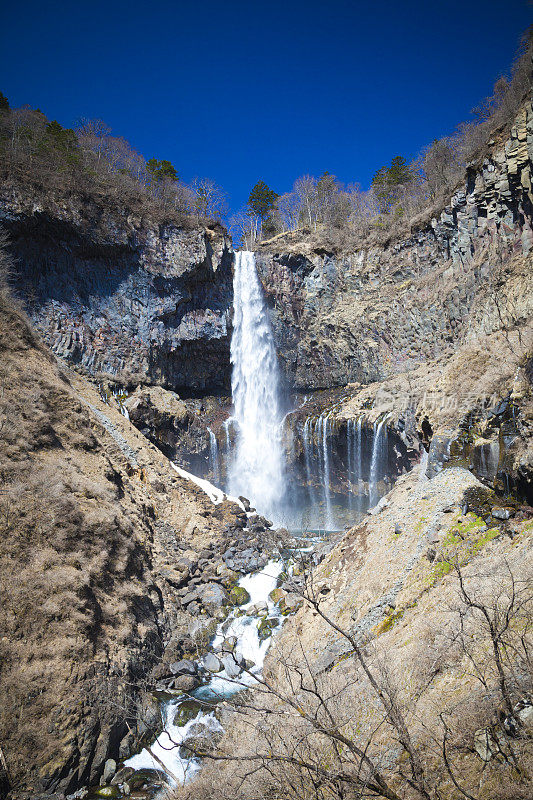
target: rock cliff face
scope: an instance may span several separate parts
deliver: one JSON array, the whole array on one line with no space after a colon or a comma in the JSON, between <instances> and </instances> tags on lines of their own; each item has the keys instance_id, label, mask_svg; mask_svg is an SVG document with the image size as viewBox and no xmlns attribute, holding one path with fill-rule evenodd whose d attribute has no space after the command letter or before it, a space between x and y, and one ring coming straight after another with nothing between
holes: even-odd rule
<instances>
[{"instance_id":1,"label":"rock cliff face","mask_svg":"<svg viewBox=\"0 0 533 800\"><path fill-rule=\"evenodd\" d=\"M412 368L430 359L449 354L470 335L473 310L482 297L489 298L497 280L497 267L512 254L528 254L533 246L533 198L531 184L533 149L533 111L530 102L521 110L506 141L491 142L488 156L468 169L465 184L457 189L448 206L405 239L367 247L346 255L312 249L308 242L279 238L275 244L266 244L257 254L259 271L270 300L276 340L287 385L302 391L344 385L352 381L371 382Z\"/></svg>"},{"instance_id":2,"label":"rock cliff face","mask_svg":"<svg viewBox=\"0 0 533 800\"><path fill-rule=\"evenodd\" d=\"M137 373L145 381L158 383L176 390L184 388L189 392L219 392L229 386L229 318L232 301L231 245L221 226L184 228L168 223L157 223L102 201L101 207L80 196L67 197L51 194L36 199L16 188L4 189L0 198L0 222L9 232L11 249L16 261L16 283L32 319L55 354L94 373L101 372L126 377Z\"/></svg>"}]
</instances>

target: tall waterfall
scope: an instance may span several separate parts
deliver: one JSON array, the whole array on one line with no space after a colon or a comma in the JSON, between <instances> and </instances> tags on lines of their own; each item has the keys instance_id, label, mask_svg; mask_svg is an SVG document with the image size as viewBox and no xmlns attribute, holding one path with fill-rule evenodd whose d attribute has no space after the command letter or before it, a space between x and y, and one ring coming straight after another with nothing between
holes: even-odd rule
<instances>
[{"instance_id":1,"label":"tall waterfall","mask_svg":"<svg viewBox=\"0 0 533 800\"><path fill-rule=\"evenodd\" d=\"M284 463L281 442L281 422L278 368L273 336L260 282L256 270L254 252L242 251L236 253L234 280L234 316L231 346L232 380L232 391L237 438L229 479L230 494L247 496L263 514L276 517L282 504L284 492Z\"/></svg>"}]
</instances>

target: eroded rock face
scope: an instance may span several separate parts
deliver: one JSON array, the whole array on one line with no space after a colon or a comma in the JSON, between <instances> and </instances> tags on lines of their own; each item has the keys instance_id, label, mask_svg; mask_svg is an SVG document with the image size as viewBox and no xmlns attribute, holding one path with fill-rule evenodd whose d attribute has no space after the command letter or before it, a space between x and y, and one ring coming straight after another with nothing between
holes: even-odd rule
<instances>
[{"instance_id":1,"label":"eroded rock face","mask_svg":"<svg viewBox=\"0 0 533 800\"><path fill-rule=\"evenodd\" d=\"M132 423L170 458L175 458L178 453L184 453L180 461L189 467L185 456L205 451L209 444L209 436L207 428L201 421L201 417L174 393L157 386L153 387L139 387L123 402Z\"/></svg>"},{"instance_id":2,"label":"eroded rock face","mask_svg":"<svg viewBox=\"0 0 533 800\"><path fill-rule=\"evenodd\" d=\"M258 251L257 266L269 299L276 343L286 384L302 391L339 386L355 381L365 383L382 379L447 354L467 336L473 310L481 296L490 297L495 266L512 253L529 254L533 245L531 172L533 129L533 111L530 103L518 114L507 141L493 147L481 164L468 169L466 180L440 214L421 226L409 238L344 254L315 249L305 239L281 250L283 239Z\"/></svg>"},{"instance_id":3,"label":"eroded rock face","mask_svg":"<svg viewBox=\"0 0 533 800\"><path fill-rule=\"evenodd\" d=\"M25 299L30 316L55 354L94 373L129 376L139 373L147 380L178 390L219 392L229 386L229 314L232 302L232 257L230 241L220 226L187 228L169 223L156 223L120 208L97 207L79 197L51 196L37 200L13 188L4 190L0 198L0 220L10 235L12 253L16 259L16 286Z\"/></svg>"}]
</instances>

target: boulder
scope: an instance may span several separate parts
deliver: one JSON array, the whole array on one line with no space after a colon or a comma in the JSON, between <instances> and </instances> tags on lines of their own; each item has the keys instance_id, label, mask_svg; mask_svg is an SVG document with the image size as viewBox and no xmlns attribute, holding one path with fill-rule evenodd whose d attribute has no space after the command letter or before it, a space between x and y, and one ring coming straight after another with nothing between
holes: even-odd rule
<instances>
[{"instance_id":1,"label":"boulder","mask_svg":"<svg viewBox=\"0 0 533 800\"><path fill-rule=\"evenodd\" d=\"M201 685L201 681L199 677L195 675L189 675L185 674L176 678L173 682L173 687L178 690L185 692L190 692L197 688Z\"/></svg>"},{"instance_id":2,"label":"boulder","mask_svg":"<svg viewBox=\"0 0 533 800\"><path fill-rule=\"evenodd\" d=\"M210 752L214 750L222 738L223 732L219 727L215 728L202 722L198 722L190 726L187 736L182 746L186 754L191 753L195 753Z\"/></svg>"},{"instance_id":3,"label":"boulder","mask_svg":"<svg viewBox=\"0 0 533 800\"><path fill-rule=\"evenodd\" d=\"M207 583L199 587L197 591L199 600L210 616L215 616L224 606L228 605L228 596L223 587L216 583Z\"/></svg>"},{"instance_id":4,"label":"boulder","mask_svg":"<svg viewBox=\"0 0 533 800\"><path fill-rule=\"evenodd\" d=\"M230 589L229 597L231 604L237 606L241 606L249 602L250 602L250 596L247 590L243 587L236 585Z\"/></svg>"},{"instance_id":5,"label":"boulder","mask_svg":"<svg viewBox=\"0 0 533 800\"><path fill-rule=\"evenodd\" d=\"M192 720L196 718L203 708L200 702L193 699L187 699L180 703L173 718L173 724L178 727L182 727Z\"/></svg>"},{"instance_id":6,"label":"boulder","mask_svg":"<svg viewBox=\"0 0 533 800\"><path fill-rule=\"evenodd\" d=\"M226 674L230 679L235 678L241 673L241 669L236 660L232 655L227 655L222 658L222 663L223 663Z\"/></svg>"},{"instance_id":7,"label":"boulder","mask_svg":"<svg viewBox=\"0 0 533 800\"><path fill-rule=\"evenodd\" d=\"M113 786L122 784L128 781L134 773L136 771L131 767L123 767L117 771L111 781L111 785Z\"/></svg>"},{"instance_id":8,"label":"boulder","mask_svg":"<svg viewBox=\"0 0 533 800\"><path fill-rule=\"evenodd\" d=\"M216 655L212 653L208 653L204 659L204 665L207 670L212 673L217 673L222 671L223 667L222 663Z\"/></svg>"},{"instance_id":9,"label":"boulder","mask_svg":"<svg viewBox=\"0 0 533 800\"><path fill-rule=\"evenodd\" d=\"M533 733L533 704L527 701L517 705L517 715L518 719L528 734Z\"/></svg>"},{"instance_id":10,"label":"boulder","mask_svg":"<svg viewBox=\"0 0 533 800\"><path fill-rule=\"evenodd\" d=\"M222 651L227 653L231 653L235 649L237 642L237 637L233 636L230 636L223 640L222 647Z\"/></svg>"},{"instance_id":11,"label":"boulder","mask_svg":"<svg viewBox=\"0 0 533 800\"><path fill-rule=\"evenodd\" d=\"M112 779L116 772L117 765L115 759L108 759L105 763L102 778L101 780L103 785L110 783Z\"/></svg>"},{"instance_id":12,"label":"boulder","mask_svg":"<svg viewBox=\"0 0 533 800\"><path fill-rule=\"evenodd\" d=\"M258 627L258 632L259 640L262 641L269 638L272 634L272 628L269 619L263 619L260 623Z\"/></svg>"},{"instance_id":13,"label":"boulder","mask_svg":"<svg viewBox=\"0 0 533 800\"><path fill-rule=\"evenodd\" d=\"M249 608L247 612L250 615L255 616L264 614L268 613L268 604L264 601L259 601Z\"/></svg>"},{"instance_id":14,"label":"boulder","mask_svg":"<svg viewBox=\"0 0 533 800\"><path fill-rule=\"evenodd\" d=\"M103 786L99 788L93 793L98 797L103 798L119 798L121 795L121 793L117 786Z\"/></svg>"},{"instance_id":15,"label":"boulder","mask_svg":"<svg viewBox=\"0 0 533 800\"><path fill-rule=\"evenodd\" d=\"M171 663L169 667L171 672L174 676L189 675L196 675L198 671L198 666L193 660L184 659L178 662Z\"/></svg>"},{"instance_id":16,"label":"boulder","mask_svg":"<svg viewBox=\"0 0 533 800\"><path fill-rule=\"evenodd\" d=\"M163 771L155 769L144 768L140 770L136 770L132 776L128 780L128 784L131 790L140 789L146 785L156 786L161 785L161 786L167 783L168 777Z\"/></svg>"},{"instance_id":17,"label":"boulder","mask_svg":"<svg viewBox=\"0 0 533 800\"><path fill-rule=\"evenodd\" d=\"M250 512L251 510L250 502L247 498L243 496L239 496L239 498L238 498L241 502L246 512Z\"/></svg>"},{"instance_id":18,"label":"boulder","mask_svg":"<svg viewBox=\"0 0 533 800\"><path fill-rule=\"evenodd\" d=\"M507 520L514 515L514 509L499 507L494 507L491 511L492 516L497 519L502 520Z\"/></svg>"}]
</instances>

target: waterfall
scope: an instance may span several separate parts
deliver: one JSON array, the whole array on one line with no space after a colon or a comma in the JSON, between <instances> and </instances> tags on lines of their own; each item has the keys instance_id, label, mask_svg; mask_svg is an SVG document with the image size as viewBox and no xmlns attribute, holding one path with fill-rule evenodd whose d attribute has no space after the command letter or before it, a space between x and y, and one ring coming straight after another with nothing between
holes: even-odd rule
<instances>
[{"instance_id":1,"label":"waterfall","mask_svg":"<svg viewBox=\"0 0 533 800\"><path fill-rule=\"evenodd\" d=\"M329 441L329 420L332 412L330 412L322 417L322 429L321 427L322 437L323 467L324 497L325 501L325 529L333 529L334 525L332 516L331 501L330 474Z\"/></svg>"},{"instance_id":2,"label":"waterfall","mask_svg":"<svg viewBox=\"0 0 533 800\"><path fill-rule=\"evenodd\" d=\"M380 421L375 421L373 428L373 440L369 484L369 504L370 508L374 507L379 499L378 483L383 473L383 462L387 439L387 428L385 424L386 418L382 417Z\"/></svg>"},{"instance_id":3,"label":"waterfall","mask_svg":"<svg viewBox=\"0 0 533 800\"><path fill-rule=\"evenodd\" d=\"M210 441L209 458L209 467L213 484L218 486L220 482L219 455L218 457L218 443L215 435L211 428L208 428Z\"/></svg>"},{"instance_id":4,"label":"waterfall","mask_svg":"<svg viewBox=\"0 0 533 800\"><path fill-rule=\"evenodd\" d=\"M333 513L330 482L331 478L330 471L331 454L330 449L331 429L330 418L333 410L322 414L315 420L311 417L306 418L302 431L304 460L308 490L308 495L312 510L311 517L316 527L335 531L337 522ZM317 469L317 477L322 487L321 512L319 510L319 501L313 485L313 469ZM316 468L313 467L316 460Z\"/></svg>"},{"instance_id":5,"label":"waterfall","mask_svg":"<svg viewBox=\"0 0 533 800\"><path fill-rule=\"evenodd\" d=\"M310 503L313 509L317 507L317 499L313 483L312 466L313 442L313 422L311 417L307 417L304 424L303 431L303 441L304 461L305 465L308 494Z\"/></svg>"},{"instance_id":6,"label":"waterfall","mask_svg":"<svg viewBox=\"0 0 533 800\"><path fill-rule=\"evenodd\" d=\"M284 493L284 468L281 439L278 368L273 336L260 282L256 270L254 252L242 251L236 253L234 280L234 316L231 346L232 390L237 437L236 445L230 469L229 486L232 495L246 495L263 514L278 516Z\"/></svg>"},{"instance_id":7,"label":"waterfall","mask_svg":"<svg viewBox=\"0 0 533 800\"><path fill-rule=\"evenodd\" d=\"M358 491L357 500L357 511L361 512L362 508L362 494L361 490L362 474L362 418L358 416L357 423L357 429L356 452L355 456L357 480Z\"/></svg>"},{"instance_id":8,"label":"waterfall","mask_svg":"<svg viewBox=\"0 0 533 800\"><path fill-rule=\"evenodd\" d=\"M356 510L361 511L362 498L359 490L362 477L362 418L358 416L357 420L347 420L347 457L348 479L349 484L358 488L356 506ZM354 505L354 493L350 488L349 495L349 507L351 511Z\"/></svg>"},{"instance_id":9,"label":"waterfall","mask_svg":"<svg viewBox=\"0 0 533 800\"><path fill-rule=\"evenodd\" d=\"M352 510L353 506L353 496L352 487L354 475L353 457L355 452L354 447L354 439L353 420L347 420L347 469L348 495L349 509Z\"/></svg>"}]
</instances>

